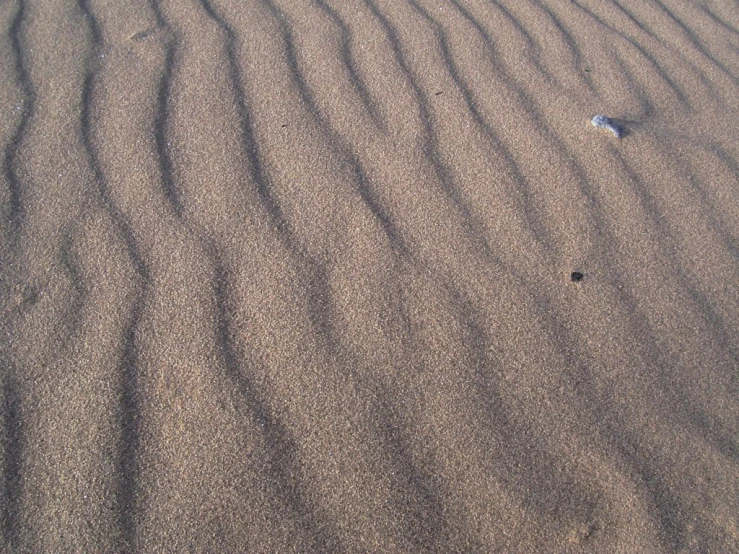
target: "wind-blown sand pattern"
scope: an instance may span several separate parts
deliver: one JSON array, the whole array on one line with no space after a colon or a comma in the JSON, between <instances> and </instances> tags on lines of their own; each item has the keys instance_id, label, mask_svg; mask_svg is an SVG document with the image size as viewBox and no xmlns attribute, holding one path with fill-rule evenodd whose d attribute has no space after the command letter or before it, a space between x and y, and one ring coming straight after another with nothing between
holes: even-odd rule
<instances>
[{"instance_id":1,"label":"wind-blown sand pattern","mask_svg":"<svg viewBox=\"0 0 739 554\"><path fill-rule=\"evenodd\" d=\"M0 190L1 537L5 552L739 552L739 6L719 0L550 0L7 0L0 4L2 186ZM589 123L604 112L625 131L620 141Z\"/></svg>"}]
</instances>

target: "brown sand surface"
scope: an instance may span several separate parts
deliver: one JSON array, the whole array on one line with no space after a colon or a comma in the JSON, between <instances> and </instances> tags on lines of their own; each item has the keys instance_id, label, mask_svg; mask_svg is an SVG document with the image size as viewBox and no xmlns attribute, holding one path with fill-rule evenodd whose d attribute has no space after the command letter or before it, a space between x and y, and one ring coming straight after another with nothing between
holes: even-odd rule
<instances>
[{"instance_id":1,"label":"brown sand surface","mask_svg":"<svg viewBox=\"0 0 739 554\"><path fill-rule=\"evenodd\" d=\"M739 553L739 3L731 0L7 0L0 2L0 135L3 163L0 179L0 539L3 552L282 552ZM620 140L589 122L599 112L614 118L627 131Z\"/></svg>"}]
</instances>

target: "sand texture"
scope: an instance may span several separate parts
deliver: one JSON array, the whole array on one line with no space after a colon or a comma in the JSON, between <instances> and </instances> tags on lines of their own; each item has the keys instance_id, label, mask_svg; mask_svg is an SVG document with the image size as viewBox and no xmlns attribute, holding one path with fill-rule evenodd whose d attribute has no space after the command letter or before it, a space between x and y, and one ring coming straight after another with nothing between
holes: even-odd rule
<instances>
[{"instance_id":1,"label":"sand texture","mask_svg":"<svg viewBox=\"0 0 739 554\"><path fill-rule=\"evenodd\" d=\"M11 553L739 553L739 2L722 0L6 0L0 2L0 551ZM621 138L590 123L600 113L617 123Z\"/></svg>"}]
</instances>

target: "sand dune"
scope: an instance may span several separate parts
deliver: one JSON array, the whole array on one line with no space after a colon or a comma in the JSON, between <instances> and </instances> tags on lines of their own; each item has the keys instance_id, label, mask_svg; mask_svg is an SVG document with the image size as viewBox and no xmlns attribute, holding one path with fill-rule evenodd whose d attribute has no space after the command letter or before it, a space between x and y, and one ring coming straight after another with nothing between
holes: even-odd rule
<instances>
[{"instance_id":1,"label":"sand dune","mask_svg":"<svg viewBox=\"0 0 739 554\"><path fill-rule=\"evenodd\" d=\"M739 7L719 0L150 0L9 0L0 3L3 172L0 190L1 542L6 552L714 552L739 552ZM609 115L625 132L620 139L589 124L595 114Z\"/></svg>"}]
</instances>

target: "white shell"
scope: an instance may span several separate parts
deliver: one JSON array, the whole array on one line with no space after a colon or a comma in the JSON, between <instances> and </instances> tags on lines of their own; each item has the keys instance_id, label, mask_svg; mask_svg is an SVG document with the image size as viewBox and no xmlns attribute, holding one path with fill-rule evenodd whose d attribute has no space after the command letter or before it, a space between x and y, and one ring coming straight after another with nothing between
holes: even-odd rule
<instances>
[{"instance_id":1,"label":"white shell","mask_svg":"<svg viewBox=\"0 0 739 554\"><path fill-rule=\"evenodd\" d=\"M622 135L622 129L614 121L607 117L603 115L596 115L591 121L592 125L600 128L605 129L613 133L616 138L620 138Z\"/></svg>"}]
</instances>

